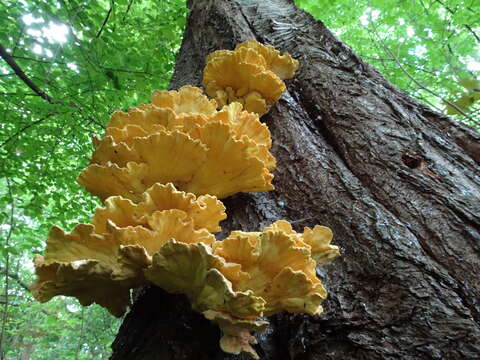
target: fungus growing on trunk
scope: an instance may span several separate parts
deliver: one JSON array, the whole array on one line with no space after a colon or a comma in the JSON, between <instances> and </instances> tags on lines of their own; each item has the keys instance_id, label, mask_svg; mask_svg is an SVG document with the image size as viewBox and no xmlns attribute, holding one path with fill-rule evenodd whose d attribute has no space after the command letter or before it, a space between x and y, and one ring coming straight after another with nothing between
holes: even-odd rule
<instances>
[{"instance_id":1,"label":"fungus growing on trunk","mask_svg":"<svg viewBox=\"0 0 480 360\"><path fill-rule=\"evenodd\" d=\"M161 248L154 256L151 264L145 271L146 279L169 292L185 294L191 301L192 307L220 326L223 332L221 344L223 350L234 353L245 351L256 357L255 352L250 345L253 338L248 331L262 329L265 322L258 319L263 316L268 316L284 311L295 313L320 314L323 310L321 304L326 298L326 291L316 274L316 262L313 257L320 259L323 265L339 254L338 247L330 245L331 238L329 229L324 227L306 228L303 234L296 233L287 221L278 221L260 232L248 232L234 231L224 241L215 241L209 246L200 242L192 244L181 243L173 240ZM320 241L311 241L312 237Z\"/></svg>"},{"instance_id":2,"label":"fungus growing on trunk","mask_svg":"<svg viewBox=\"0 0 480 360\"><path fill-rule=\"evenodd\" d=\"M111 197L105 201L106 208L97 209L90 224L80 224L69 234L54 226L48 235L45 256L37 255L34 261L38 278L31 287L32 293L37 300L44 302L59 294L78 298L82 305L98 304L105 307L115 316L122 316L130 302L130 289L145 283L143 269L151 264L151 258L168 241L173 237L178 242L212 244L216 239L209 231L220 231L219 222L226 217L224 205L214 197L209 195L196 197L192 194L177 191L172 184L162 185L157 183L142 195L143 200L137 204L120 196Z\"/></svg>"},{"instance_id":3,"label":"fungus growing on trunk","mask_svg":"<svg viewBox=\"0 0 480 360\"><path fill-rule=\"evenodd\" d=\"M32 293L42 303L57 295L75 296L83 306L95 303L105 307L115 316L122 316L130 303L130 289L148 281L169 292L186 294L195 310L220 326L223 333L219 346L227 353L248 352L253 358L259 358L252 346L256 342L250 331L263 331L269 323L259 318L282 312L317 314L322 312L321 304L326 298L326 291L316 274L316 265L324 265L340 254L338 247L331 245L332 233L327 227L305 228L302 234L295 232L287 221L280 220L258 232L233 231L224 241L217 241L211 232L221 231L219 223L226 218L224 205L217 199L239 193L273 190L271 171L275 169L275 159L269 151L272 144L269 129L258 120L285 91L283 80L292 77L299 64L287 54L282 55L272 47L250 41L237 46L234 51L219 50L208 56L203 81L207 94L216 99L208 99L199 88L185 86L177 91L155 91L151 103L113 114L102 139L94 137L95 148L89 166L80 174L78 181L91 193L104 201L105 207L96 210L90 224L79 224L69 235L56 226L50 231L45 256L35 256L37 279L31 287Z\"/></svg>"},{"instance_id":4,"label":"fungus growing on trunk","mask_svg":"<svg viewBox=\"0 0 480 360\"><path fill-rule=\"evenodd\" d=\"M215 51L207 57L203 80L203 85L208 95L217 101L217 106L221 107L232 102L238 102L245 106L245 110L262 115L266 113L274 102L278 100L286 88L283 80L293 77L299 63L287 53L280 56L280 52L271 46L265 46L253 40L237 45L234 51L223 50Z\"/></svg>"},{"instance_id":5,"label":"fungus growing on trunk","mask_svg":"<svg viewBox=\"0 0 480 360\"><path fill-rule=\"evenodd\" d=\"M91 159L91 163L80 175L78 181L93 194L103 199L113 195L121 195L138 202L139 195L153 184L172 182L177 188L200 195L209 194L222 198L241 192L267 191L274 189L271 183L273 176L269 171L275 169L275 160L269 151L271 144L270 133L265 125L260 122L257 115L243 111L241 104L233 103L217 112L213 100L209 100L200 89L190 86L186 86L177 91L158 91L153 94L153 104L143 105L132 109L127 113L114 113L106 131L106 136L102 139L94 138L95 150Z\"/></svg>"}]
</instances>

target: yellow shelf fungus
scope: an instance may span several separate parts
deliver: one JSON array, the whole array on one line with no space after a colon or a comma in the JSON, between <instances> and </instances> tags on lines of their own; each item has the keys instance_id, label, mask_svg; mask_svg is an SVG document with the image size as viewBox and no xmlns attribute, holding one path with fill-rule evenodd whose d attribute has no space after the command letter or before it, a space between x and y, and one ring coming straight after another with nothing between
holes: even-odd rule
<instances>
[{"instance_id":1,"label":"yellow shelf fungus","mask_svg":"<svg viewBox=\"0 0 480 360\"><path fill-rule=\"evenodd\" d=\"M253 40L237 45L234 51L222 50L216 51L207 56L203 79L203 85L207 94L215 99L219 108L233 102L240 102L247 111L254 112L261 116L267 112L273 103L277 101L286 89L283 80L293 77L299 63L287 53L281 55L273 46L265 46Z\"/></svg>"},{"instance_id":2,"label":"yellow shelf fungus","mask_svg":"<svg viewBox=\"0 0 480 360\"><path fill-rule=\"evenodd\" d=\"M214 197L209 195L195 197L195 195L177 191L172 184L162 185L157 183L142 195L143 200L137 204L118 196L107 199L104 208L97 209L90 223L77 225L71 233L67 234L57 227L53 227L47 240L46 256L37 255L34 261L38 278L31 287L32 293L38 301L45 302L58 295L76 296L82 305L99 304L105 307L115 316L122 316L130 302L129 290L145 282L143 269L151 264L151 257L161 249L163 245L172 238L179 242L212 244L216 239L209 231L220 231L219 222L226 217L224 205Z\"/></svg>"},{"instance_id":3,"label":"yellow shelf fungus","mask_svg":"<svg viewBox=\"0 0 480 360\"><path fill-rule=\"evenodd\" d=\"M257 115L243 111L241 104L233 103L217 111L214 104L197 88L186 86L177 91L157 91L153 96L153 104L142 105L125 113L115 113L106 129L106 136L102 139L94 138L95 150L91 159L91 163L80 175L78 181L93 194L103 199L113 195L120 195L137 202L142 192L154 184L172 182L177 188L200 195L209 194L222 198L241 192L267 191L274 189L271 183L273 176L269 171L275 169L275 160L269 151L271 144L270 132L266 126L260 122Z\"/></svg>"},{"instance_id":4,"label":"yellow shelf fungus","mask_svg":"<svg viewBox=\"0 0 480 360\"><path fill-rule=\"evenodd\" d=\"M99 304L116 316L122 316L130 303L130 289L148 281L169 292L186 294L194 308L222 328L221 348L229 353L245 352L258 359L252 345L257 343L250 331L263 331L269 323L259 319L282 311L320 314L327 292L316 275L316 266L330 263L339 253L338 247L331 245L332 233L329 228L317 225L298 234L287 221L279 220L260 232L233 231L224 241L217 241L211 232L221 231L219 223L226 218L225 207L218 199L240 192L271 191L275 159L269 151L272 145L270 130L258 120L285 91L284 79L292 78L299 64L287 53L282 55L272 47L250 41L239 45L232 51L220 50L208 55L203 82L207 94L215 99L208 99L199 88L185 86L177 91L155 91L151 103L113 114L102 139L93 138L95 148L90 164L77 179L89 192L103 200L105 207L97 209L89 224L78 224L69 235L56 226L49 232L45 256L37 255L34 260L37 279L30 287L35 299L44 302L59 294L78 298L82 305Z\"/></svg>"},{"instance_id":5,"label":"yellow shelf fungus","mask_svg":"<svg viewBox=\"0 0 480 360\"><path fill-rule=\"evenodd\" d=\"M138 285L136 278L136 271L124 266L119 265L119 257L128 255L119 253L119 245L115 244L113 239L94 233L93 225L80 224L69 234L64 233L59 227L52 227L47 240L46 256L36 255L34 261L37 279L30 287L33 296L40 302L45 302L58 295L72 296L77 298L81 305L85 306L96 303L106 308L115 316L123 315L130 301L130 288Z\"/></svg>"},{"instance_id":6,"label":"yellow shelf fungus","mask_svg":"<svg viewBox=\"0 0 480 360\"><path fill-rule=\"evenodd\" d=\"M221 271L232 284L232 290L240 292L252 292L252 296L259 297L265 301L264 310L262 316L269 316L282 311L297 313L320 314L323 310L321 304L326 298L327 294L325 289L316 275L316 263L314 258L320 259L322 264L326 264L339 254L338 247L330 245L331 238L331 231L325 227L316 226L313 230L306 227L303 234L297 234L286 221L278 221L260 232L249 232L234 231L223 241L213 243L213 255L220 256L229 267L240 266L235 268L235 272ZM247 317L240 318L223 310L215 313L203 312L206 317L218 323L223 333L220 345L224 351L237 354L242 351L249 353L253 358L258 359L257 355L251 346L255 342L249 331L262 331L264 322L255 319L253 314Z\"/></svg>"},{"instance_id":7,"label":"yellow shelf fungus","mask_svg":"<svg viewBox=\"0 0 480 360\"><path fill-rule=\"evenodd\" d=\"M165 245L154 255L152 263L145 271L146 279L171 293L183 293L188 296L194 309L204 313L206 317L218 323L224 333L221 344L223 350L234 353L245 351L253 355L254 352L250 345L253 337L249 334L249 330L262 328L258 319L262 316L269 316L282 311L297 313L320 314L323 310L321 304L326 298L327 292L316 275L316 257L324 265L339 255L338 247L331 245L331 231L325 227L317 226L313 229L305 228L303 234L296 233L288 222L281 220L265 228L263 232L248 232L234 231L224 241L215 241L209 247L201 243L189 244L172 241Z\"/></svg>"},{"instance_id":8,"label":"yellow shelf fungus","mask_svg":"<svg viewBox=\"0 0 480 360\"><path fill-rule=\"evenodd\" d=\"M226 312L240 318L261 316L264 309L265 301L258 297L254 296L252 291L248 289L244 291L236 291L232 288L232 284L221 271L225 268L231 271L236 271L231 267L238 269L238 265L225 263L223 258L213 255L210 247L203 243L187 244L172 240L165 245L153 256L152 265L145 270L145 276L149 281L171 293L183 293L191 300L193 309L202 312L210 309Z\"/></svg>"},{"instance_id":9,"label":"yellow shelf fungus","mask_svg":"<svg viewBox=\"0 0 480 360\"><path fill-rule=\"evenodd\" d=\"M202 312L206 318L218 324L222 331L222 337L220 340L220 346L223 351L227 353L238 354L242 352L246 352L254 359L259 359L258 355L251 345L257 344L257 339L249 332L263 332L269 325L268 321L254 321L247 319L240 319L229 315L229 314L212 310Z\"/></svg>"}]
</instances>

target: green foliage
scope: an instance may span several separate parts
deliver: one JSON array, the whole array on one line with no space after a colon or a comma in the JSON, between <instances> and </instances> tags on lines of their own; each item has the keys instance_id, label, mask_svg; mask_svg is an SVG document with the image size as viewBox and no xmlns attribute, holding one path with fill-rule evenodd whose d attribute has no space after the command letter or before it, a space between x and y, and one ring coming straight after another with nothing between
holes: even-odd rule
<instances>
[{"instance_id":1,"label":"green foliage","mask_svg":"<svg viewBox=\"0 0 480 360\"><path fill-rule=\"evenodd\" d=\"M82 308L75 299L58 297L45 304L41 304L35 301L18 282L12 279L9 294L9 309L7 321L6 354L5 359L32 359L45 360L53 358L66 359L107 359L110 354L110 344L118 330L119 320L114 318L101 308L96 306ZM33 281L33 276L30 270L19 267L18 274L23 285ZM27 262L30 259L22 259Z\"/></svg>"},{"instance_id":2,"label":"green foliage","mask_svg":"<svg viewBox=\"0 0 480 360\"><path fill-rule=\"evenodd\" d=\"M0 59L0 107L2 111L0 123L0 225L0 237L4 242L13 224L7 247L5 241L0 252L1 293L5 294L4 274L8 256L9 273L15 274L19 280L9 279L9 303L3 344L6 358L21 358L28 351L33 351L29 359L47 359L54 356L61 359L102 359L108 357L110 345L119 323L102 309L94 306L81 310L74 299L59 298L42 305L37 304L23 285L33 282L31 259L34 253L43 253L47 232L53 224L68 230L75 224L88 221L98 203L76 183L76 177L87 164L92 150L91 135L101 133L113 110L123 110L149 100L152 90L167 88L172 73L186 18L185 0L150 1L146 0L93 0L89 1L67 0L6 0L0 2L0 42L25 74L46 96L42 97L17 76L9 64ZM13 204L14 208L12 219L10 211ZM76 307L76 313L68 310Z\"/></svg>"},{"instance_id":3,"label":"green foliage","mask_svg":"<svg viewBox=\"0 0 480 360\"><path fill-rule=\"evenodd\" d=\"M457 119L480 129L480 102L478 98L478 91L465 90L462 81L474 82L480 80L480 29L478 19L480 19L480 2L476 0L397 0L393 1L375 0L362 1L342 0L296 0L296 4L322 21L343 41L353 48L358 55L374 66L391 82L411 95L445 113L457 115ZM459 109L468 116L460 114ZM459 108L454 109L452 103Z\"/></svg>"}]
</instances>

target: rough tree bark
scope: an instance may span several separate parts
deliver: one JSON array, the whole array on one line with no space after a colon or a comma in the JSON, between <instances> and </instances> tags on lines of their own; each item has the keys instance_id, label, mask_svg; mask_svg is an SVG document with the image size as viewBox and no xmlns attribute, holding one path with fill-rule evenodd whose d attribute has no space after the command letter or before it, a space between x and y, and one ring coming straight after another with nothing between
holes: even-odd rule
<instances>
[{"instance_id":1,"label":"rough tree bark","mask_svg":"<svg viewBox=\"0 0 480 360\"><path fill-rule=\"evenodd\" d=\"M302 64L298 73L287 85L288 90L264 119L271 130L278 167L275 173L275 192L237 195L225 200L229 217L223 224L224 234L234 229L256 231L278 219L288 219L299 229L317 224L329 226L334 232L334 243L341 247L342 257L318 273L329 291L329 298L324 304L325 312L320 316L282 314L272 317L269 330L258 336L257 352L266 359L480 359L480 222L479 134L434 112L391 85L374 69L359 58L321 23L294 6L291 0L189 0L190 15L171 88L189 84L200 84L205 55L217 49L231 49L240 42L254 38L291 54ZM126 318L112 347L114 360L139 359L242 359L247 357L224 354L218 347L219 331L200 316L192 312L185 298L167 294L156 287L143 289Z\"/></svg>"}]
</instances>

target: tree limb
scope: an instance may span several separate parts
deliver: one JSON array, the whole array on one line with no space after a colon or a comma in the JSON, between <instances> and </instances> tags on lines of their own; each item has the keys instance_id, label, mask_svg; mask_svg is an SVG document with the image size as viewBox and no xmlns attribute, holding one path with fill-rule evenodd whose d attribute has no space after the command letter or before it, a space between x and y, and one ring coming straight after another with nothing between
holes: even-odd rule
<instances>
[{"instance_id":1,"label":"tree limb","mask_svg":"<svg viewBox=\"0 0 480 360\"><path fill-rule=\"evenodd\" d=\"M465 27L470 31L477 41L478 42L480 43L480 38L476 33L468 24L464 24Z\"/></svg>"},{"instance_id":2,"label":"tree limb","mask_svg":"<svg viewBox=\"0 0 480 360\"><path fill-rule=\"evenodd\" d=\"M53 99L36 85L24 72L19 66L14 59L0 43L0 55L10 66L21 80L31 89L41 97L50 103L53 103Z\"/></svg>"},{"instance_id":3,"label":"tree limb","mask_svg":"<svg viewBox=\"0 0 480 360\"><path fill-rule=\"evenodd\" d=\"M26 125L9 137L1 144L0 143L0 148L6 145L7 144L16 137L29 128L35 125L40 123L54 115L56 115L55 113L51 113L31 123Z\"/></svg>"},{"instance_id":4,"label":"tree limb","mask_svg":"<svg viewBox=\"0 0 480 360\"><path fill-rule=\"evenodd\" d=\"M122 19L122 22L124 22L126 18L126 16L127 16L134 1L135 0L130 0L127 7L126 11Z\"/></svg>"},{"instance_id":5,"label":"tree limb","mask_svg":"<svg viewBox=\"0 0 480 360\"><path fill-rule=\"evenodd\" d=\"M10 183L10 178L6 177L7 188L10 199L10 213L9 230L4 245L5 249L7 249L5 265L6 275L9 271L9 255L8 251L9 243L11 236L15 227L15 221L14 217L15 209L15 202L12 191ZM3 311L1 327L0 336L0 349L3 348L3 342L5 329L7 320L8 306L8 302L9 280L8 282L9 277L7 274L5 277L5 288L4 286L5 294L5 302L3 305Z\"/></svg>"},{"instance_id":6,"label":"tree limb","mask_svg":"<svg viewBox=\"0 0 480 360\"><path fill-rule=\"evenodd\" d=\"M115 2L112 0L111 3L110 7L106 16L101 27L98 32L96 36L97 40L101 35L102 33L104 28L108 21L113 9Z\"/></svg>"},{"instance_id":7,"label":"tree limb","mask_svg":"<svg viewBox=\"0 0 480 360\"><path fill-rule=\"evenodd\" d=\"M27 284L24 282L22 280L18 275L10 272L7 275L5 271L6 270L5 267L0 267L0 272L4 273L5 274L9 277L14 280L25 290L29 292L30 292L30 290Z\"/></svg>"},{"instance_id":8,"label":"tree limb","mask_svg":"<svg viewBox=\"0 0 480 360\"><path fill-rule=\"evenodd\" d=\"M399 67L402 72L413 82L420 88L441 100L456 110L457 112L473 122L476 123L476 121L456 105L447 99L433 91L424 85L416 79L405 69L403 65L395 54L385 45L383 41L378 35L376 31L372 31L377 38L384 49L395 61Z\"/></svg>"}]
</instances>

